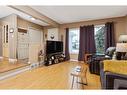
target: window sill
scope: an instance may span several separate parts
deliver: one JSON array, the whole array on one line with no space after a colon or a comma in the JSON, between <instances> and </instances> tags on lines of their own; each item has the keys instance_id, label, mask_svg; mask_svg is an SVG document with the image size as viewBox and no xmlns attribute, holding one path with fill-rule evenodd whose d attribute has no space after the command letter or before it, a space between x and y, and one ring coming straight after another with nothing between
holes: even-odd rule
<instances>
[{"instance_id":1,"label":"window sill","mask_svg":"<svg viewBox=\"0 0 127 95\"><path fill-rule=\"evenodd\" d=\"M69 53L73 55L78 55L78 53Z\"/></svg>"}]
</instances>

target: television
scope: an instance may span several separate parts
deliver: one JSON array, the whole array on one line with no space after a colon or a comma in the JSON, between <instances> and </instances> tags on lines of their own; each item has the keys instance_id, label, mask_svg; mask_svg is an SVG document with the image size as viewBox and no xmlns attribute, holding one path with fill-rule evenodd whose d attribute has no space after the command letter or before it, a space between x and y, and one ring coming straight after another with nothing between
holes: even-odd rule
<instances>
[{"instance_id":1,"label":"television","mask_svg":"<svg viewBox=\"0 0 127 95\"><path fill-rule=\"evenodd\" d=\"M51 54L56 53L63 52L63 42L61 41L47 41L46 44L46 54Z\"/></svg>"}]
</instances>

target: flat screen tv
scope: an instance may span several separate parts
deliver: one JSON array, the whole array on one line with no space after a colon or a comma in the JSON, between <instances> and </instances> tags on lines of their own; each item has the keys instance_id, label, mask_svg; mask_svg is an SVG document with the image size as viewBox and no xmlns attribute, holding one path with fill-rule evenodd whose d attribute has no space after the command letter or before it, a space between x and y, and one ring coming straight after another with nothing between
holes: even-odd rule
<instances>
[{"instance_id":1,"label":"flat screen tv","mask_svg":"<svg viewBox=\"0 0 127 95\"><path fill-rule=\"evenodd\" d=\"M54 53L63 52L63 42L61 41L47 41L46 44L46 54L50 54Z\"/></svg>"}]
</instances>

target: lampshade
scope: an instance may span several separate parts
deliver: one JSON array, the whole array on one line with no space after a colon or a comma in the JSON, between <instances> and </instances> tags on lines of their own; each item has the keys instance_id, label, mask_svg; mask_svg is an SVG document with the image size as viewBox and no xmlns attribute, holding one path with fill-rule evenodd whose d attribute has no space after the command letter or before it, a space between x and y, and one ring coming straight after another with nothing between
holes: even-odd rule
<instances>
[{"instance_id":1,"label":"lampshade","mask_svg":"<svg viewBox=\"0 0 127 95\"><path fill-rule=\"evenodd\" d=\"M119 40L119 42L127 42L127 35L120 35Z\"/></svg>"},{"instance_id":2,"label":"lampshade","mask_svg":"<svg viewBox=\"0 0 127 95\"><path fill-rule=\"evenodd\" d=\"M127 52L127 43L117 43L116 48L116 52Z\"/></svg>"}]
</instances>

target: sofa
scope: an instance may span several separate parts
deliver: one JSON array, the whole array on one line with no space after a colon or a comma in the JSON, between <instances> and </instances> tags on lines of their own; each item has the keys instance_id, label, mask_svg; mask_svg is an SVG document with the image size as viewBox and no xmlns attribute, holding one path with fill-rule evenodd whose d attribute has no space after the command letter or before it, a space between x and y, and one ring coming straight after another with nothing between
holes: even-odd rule
<instances>
[{"instance_id":1,"label":"sofa","mask_svg":"<svg viewBox=\"0 0 127 95\"><path fill-rule=\"evenodd\" d=\"M110 47L106 50L105 54L92 54L91 58L89 60L89 70L91 74L95 74L99 75L100 73L100 66L99 65L100 61L106 60L109 59L107 60L112 59L112 57L114 53L116 48L114 47Z\"/></svg>"},{"instance_id":2,"label":"sofa","mask_svg":"<svg viewBox=\"0 0 127 95\"><path fill-rule=\"evenodd\" d=\"M115 73L108 71L104 71L104 63L102 62L100 62L100 77L101 85L102 89L127 89L127 75L125 74L121 74Z\"/></svg>"}]
</instances>

